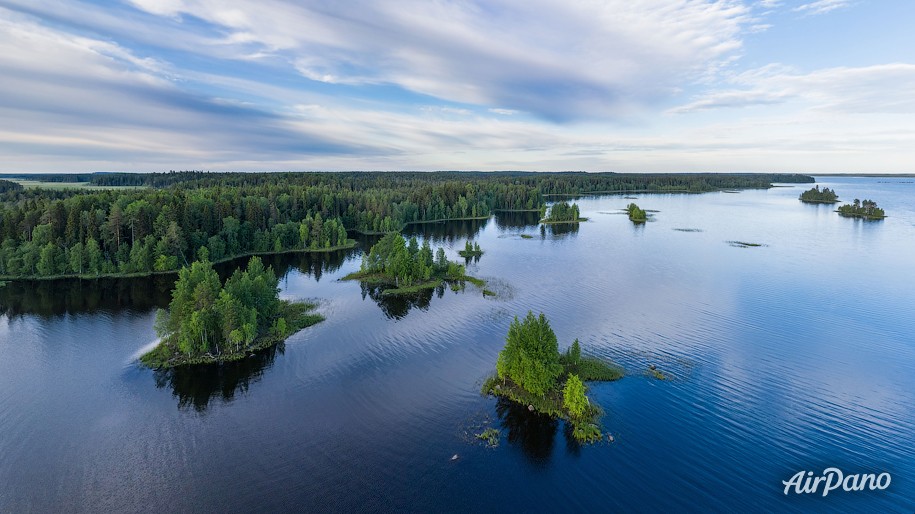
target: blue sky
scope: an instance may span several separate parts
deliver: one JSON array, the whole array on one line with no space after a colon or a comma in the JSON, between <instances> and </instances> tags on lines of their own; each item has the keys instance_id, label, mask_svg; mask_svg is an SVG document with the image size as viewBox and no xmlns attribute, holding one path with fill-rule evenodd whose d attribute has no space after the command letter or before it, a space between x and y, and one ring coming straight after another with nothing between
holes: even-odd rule
<instances>
[{"instance_id":1,"label":"blue sky","mask_svg":"<svg viewBox=\"0 0 915 514\"><path fill-rule=\"evenodd\" d=\"M643 0L487 1L351 0L347 1L131 0L0 0L0 172L216 170L485 170L700 171L915 172L915 2L907 0Z\"/></svg>"}]
</instances>

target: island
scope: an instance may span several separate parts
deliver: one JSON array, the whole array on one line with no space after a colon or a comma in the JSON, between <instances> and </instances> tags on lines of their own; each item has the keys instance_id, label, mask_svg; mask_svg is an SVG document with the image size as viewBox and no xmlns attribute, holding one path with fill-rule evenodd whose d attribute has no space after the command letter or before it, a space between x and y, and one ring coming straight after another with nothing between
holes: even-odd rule
<instances>
[{"instance_id":1,"label":"island","mask_svg":"<svg viewBox=\"0 0 915 514\"><path fill-rule=\"evenodd\" d=\"M152 368L170 368L183 365L220 363L245 358L253 352L271 347L298 331L323 320L322 316L312 312L316 305L309 303L279 300L278 280L271 267L265 268L260 258L255 256L250 259L245 270L237 269L224 285L208 259L200 260L180 269L168 309L158 309L154 328L161 339L154 349L139 358L142 363Z\"/></svg>"},{"instance_id":2,"label":"island","mask_svg":"<svg viewBox=\"0 0 915 514\"><path fill-rule=\"evenodd\" d=\"M804 192L799 196L799 200L806 203L835 203L839 201L838 197L834 190L824 187L821 191L818 185L813 188Z\"/></svg>"},{"instance_id":3,"label":"island","mask_svg":"<svg viewBox=\"0 0 915 514\"><path fill-rule=\"evenodd\" d=\"M482 256L484 252L481 249L479 243L474 243L472 244L470 240L467 240L465 244L465 248L457 253L461 256L467 259L478 257Z\"/></svg>"},{"instance_id":4,"label":"island","mask_svg":"<svg viewBox=\"0 0 915 514\"><path fill-rule=\"evenodd\" d=\"M638 205L634 203L630 203L626 208L628 215L630 220L636 223L643 223L647 221L647 214L645 210L641 209Z\"/></svg>"},{"instance_id":5,"label":"island","mask_svg":"<svg viewBox=\"0 0 915 514\"><path fill-rule=\"evenodd\" d=\"M839 207L836 212L845 217L851 217L860 218L868 220L883 220L886 216L885 211L877 206L876 202L867 199L863 200L855 199L853 204L846 204Z\"/></svg>"},{"instance_id":6,"label":"island","mask_svg":"<svg viewBox=\"0 0 915 514\"><path fill-rule=\"evenodd\" d=\"M551 206L545 218L540 221L545 224L560 223L577 223L587 221L588 218L580 217L579 208L575 203L570 204L563 201L555 203Z\"/></svg>"},{"instance_id":7,"label":"island","mask_svg":"<svg viewBox=\"0 0 915 514\"><path fill-rule=\"evenodd\" d=\"M529 410L564 419L572 425L573 436L580 442L597 442L603 437L598 423L603 411L587 398L585 381L615 381L623 376L621 368L597 358L582 356L580 344L577 338L562 355L558 350L557 338L544 314L536 316L530 310L522 321L516 316L510 325L505 346L499 354L496 365L496 374L485 381L482 390L483 394L498 396L528 406Z\"/></svg>"},{"instance_id":8,"label":"island","mask_svg":"<svg viewBox=\"0 0 915 514\"><path fill-rule=\"evenodd\" d=\"M381 238L363 257L359 271L347 275L341 280L358 280L365 283L389 285L394 286L381 293L386 295L414 293L421 290L439 286L444 281L452 284L452 289L460 289L464 282L470 282L482 288L486 283L482 280L466 275L464 266L448 260L443 248L439 247L434 256L428 241L424 241L421 247L415 237L410 238L409 244L400 233L390 233ZM494 294L484 289L484 295L490 296Z\"/></svg>"}]
</instances>

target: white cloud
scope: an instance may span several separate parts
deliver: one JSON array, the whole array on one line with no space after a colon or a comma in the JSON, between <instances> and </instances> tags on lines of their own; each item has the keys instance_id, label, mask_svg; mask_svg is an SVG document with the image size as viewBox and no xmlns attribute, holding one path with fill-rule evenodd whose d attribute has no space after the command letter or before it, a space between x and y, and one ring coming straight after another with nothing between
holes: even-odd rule
<instances>
[{"instance_id":1,"label":"white cloud","mask_svg":"<svg viewBox=\"0 0 915 514\"><path fill-rule=\"evenodd\" d=\"M534 0L520 4L508 1L432 2L421 0L377 1L359 0L343 3L309 3L266 0L253 4L236 0L188 0L167 2L132 0L138 8L173 19L188 15L218 26L225 34L218 39L222 45L244 42L236 57L250 57L252 43L260 46L257 55L284 59L308 79L335 84L392 84L414 92L456 102L525 111L551 119L612 118L624 115L634 106L668 95L684 77L696 77L722 66L741 45L740 31L750 21L749 10L738 0L713 1L649 0L635 3L628 0L573 0L562 3ZM202 45L197 50L206 53L213 45Z\"/></svg>"},{"instance_id":2,"label":"white cloud","mask_svg":"<svg viewBox=\"0 0 915 514\"><path fill-rule=\"evenodd\" d=\"M803 4L793 9L794 11L803 13L809 15L814 15L825 14L838 9L847 7L851 4L850 0L819 0L804 4Z\"/></svg>"},{"instance_id":3,"label":"white cloud","mask_svg":"<svg viewBox=\"0 0 915 514\"><path fill-rule=\"evenodd\" d=\"M670 112L679 114L712 109L755 106L797 102L807 108L855 113L894 113L903 114L915 112L915 64L894 63L861 67L837 67L802 73L780 65L772 65L739 74L731 78L730 83L737 88L706 93L693 101Z\"/></svg>"}]
</instances>

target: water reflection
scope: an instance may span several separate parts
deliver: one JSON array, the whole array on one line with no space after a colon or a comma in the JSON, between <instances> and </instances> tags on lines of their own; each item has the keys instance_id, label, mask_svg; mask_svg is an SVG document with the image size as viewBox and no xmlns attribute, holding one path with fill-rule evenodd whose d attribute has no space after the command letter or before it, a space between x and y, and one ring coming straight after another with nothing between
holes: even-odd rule
<instances>
[{"instance_id":1,"label":"water reflection","mask_svg":"<svg viewBox=\"0 0 915 514\"><path fill-rule=\"evenodd\" d=\"M340 269L347 260L353 256L362 254L361 245L353 249L318 253L289 253L260 256L266 266L272 266L277 277L283 277L296 270L303 274L314 277L319 283L324 273L332 273ZM249 258L245 257L215 266L220 275L224 278L230 275L239 266L243 266Z\"/></svg>"},{"instance_id":2,"label":"water reflection","mask_svg":"<svg viewBox=\"0 0 915 514\"><path fill-rule=\"evenodd\" d=\"M183 410L192 408L198 412L205 412L213 399L220 399L224 402L231 402L237 393L246 393L251 384L258 382L262 377L265 371L273 366L277 353L283 354L286 346L281 343L270 348L258 352L238 361L215 365L184 366L166 370L158 370L153 373L157 388L170 388L174 397L178 400L178 407Z\"/></svg>"},{"instance_id":3,"label":"water reflection","mask_svg":"<svg viewBox=\"0 0 915 514\"><path fill-rule=\"evenodd\" d=\"M541 238L545 239L547 235L556 238L578 235L581 223L555 223L553 224L542 224L540 227Z\"/></svg>"},{"instance_id":4,"label":"water reflection","mask_svg":"<svg viewBox=\"0 0 915 514\"><path fill-rule=\"evenodd\" d=\"M16 315L35 314L42 316L57 316L67 314L126 311L147 312L153 309L167 307L177 274L172 273L146 277L118 278L41 280L12 281L0 288L0 314ZM272 266L277 276L282 277L295 269L320 281L323 274L337 271L351 255L362 253L361 247L353 249L323 253L294 253L260 256L266 265ZM223 280L229 277L237 267L245 265L251 257L242 257L213 266Z\"/></svg>"},{"instance_id":5,"label":"water reflection","mask_svg":"<svg viewBox=\"0 0 915 514\"><path fill-rule=\"evenodd\" d=\"M364 283L361 283L362 296L363 300L367 297L371 298L379 306L387 318L396 320L401 319L407 315L412 308L417 308L423 311L428 310L433 294L439 298L443 297L446 285L442 284L433 289L426 289L407 295L384 295L383 292L387 287Z\"/></svg>"},{"instance_id":6,"label":"water reflection","mask_svg":"<svg viewBox=\"0 0 915 514\"><path fill-rule=\"evenodd\" d=\"M408 239L413 236L427 240L431 243L440 243L445 242L452 243L469 239L474 239L479 232L488 224L489 218L483 219L457 220L444 222L422 223L407 225L403 232L404 237Z\"/></svg>"},{"instance_id":7,"label":"water reflection","mask_svg":"<svg viewBox=\"0 0 915 514\"><path fill-rule=\"evenodd\" d=\"M521 449L527 460L537 468L545 468L552 454L559 423L557 419L535 412L529 411L527 407L503 398L498 398L496 408L502 429L507 433L507 439L510 444Z\"/></svg>"},{"instance_id":8,"label":"water reflection","mask_svg":"<svg viewBox=\"0 0 915 514\"><path fill-rule=\"evenodd\" d=\"M531 227L538 226L541 216L539 211L499 211L495 213L495 219L497 228L504 231L519 231Z\"/></svg>"},{"instance_id":9,"label":"water reflection","mask_svg":"<svg viewBox=\"0 0 915 514\"><path fill-rule=\"evenodd\" d=\"M132 311L145 312L151 309L167 305L174 280L174 275L158 275L150 277L126 279L100 279L88 280L68 279L41 281L13 281L0 288L0 312L13 316L27 314L36 314L42 316L56 316L65 314L90 313L101 311Z\"/></svg>"}]
</instances>

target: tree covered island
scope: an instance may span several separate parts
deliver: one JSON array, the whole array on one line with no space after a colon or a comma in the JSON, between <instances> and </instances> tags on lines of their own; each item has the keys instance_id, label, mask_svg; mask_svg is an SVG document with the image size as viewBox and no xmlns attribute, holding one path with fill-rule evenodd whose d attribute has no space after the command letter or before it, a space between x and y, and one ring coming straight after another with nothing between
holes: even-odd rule
<instances>
[{"instance_id":1,"label":"tree covered island","mask_svg":"<svg viewBox=\"0 0 915 514\"><path fill-rule=\"evenodd\" d=\"M155 328L162 341L152 350L140 357L140 361L149 367L166 368L182 365L218 363L244 358L253 351L264 349L283 341L293 333L324 320L322 316L312 312L315 304L284 301L279 299L278 281L271 267L265 268L260 258L252 257L244 271L237 269L223 285L204 252L203 259L180 269L168 310L160 309L156 317Z\"/></svg>"},{"instance_id":2,"label":"tree covered island","mask_svg":"<svg viewBox=\"0 0 915 514\"><path fill-rule=\"evenodd\" d=\"M636 223L643 223L647 221L647 212L634 203L630 203L626 208L628 215L630 220Z\"/></svg>"},{"instance_id":3,"label":"tree covered island","mask_svg":"<svg viewBox=\"0 0 915 514\"><path fill-rule=\"evenodd\" d=\"M821 191L818 185L813 188L803 192L799 197L802 202L809 203L835 203L839 201L838 196L834 191L825 186Z\"/></svg>"},{"instance_id":4,"label":"tree covered island","mask_svg":"<svg viewBox=\"0 0 915 514\"><path fill-rule=\"evenodd\" d=\"M622 377L622 369L595 357L583 357L577 338L563 355L558 350L557 338L545 316L541 313L538 318L530 311L522 321L516 317L510 325L505 346L499 354L496 366L497 373L483 384L482 393L506 398L546 415L563 418L572 424L574 437L581 442L597 442L602 436L598 421L603 413L599 406L592 404L586 395L585 381L612 381Z\"/></svg>"},{"instance_id":5,"label":"tree covered island","mask_svg":"<svg viewBox=\"0 0 915 514\"><path fill-rule=\"evenodd\" d=\"M413 236L408 243L400 233L390 233L381 238L363 257L360 270L346 276L341 280L357 280L368 283L392 285L392 289L386 289L383 294L402 294L411 293L424 289L438 287L443 281L455 284L461 284L466 281L481 287L485 285L484 281L466 275L464 266L448 260L443 248L439 247L434 255L428 241L424 241L421 247Z\"/></svg>"},{"instance_id":6,"label":"tree covered island","mask_svg":"<svg viewBox=\"0 0 915 514\"><path fill-rule=\"evenodd\" d=\"M478 242L473 243L469 240L467 240L464 249L458 252L461 257L467 258L478 257L482 256L484 252L482 250Z\"/></svg>"},{"instance_id":7,"label":"tree covered island","mask_svg":"<svg viewBox=\"0 0 915 514\"><path fill-rule=\"evenodd\" d=\"M836 211L841 215L847 217L853 217L871 220L881 220L886 217L885 212L882 208L877 207L876 202L867 199L863 200L855 199L853 203L840 206Z\"/></svg>"},{"instance_id":8,"label":"tree covered island","mask_svg":"<svg viewBox=\"0 0 915 514\"><path fill-rule=\"evenodd\" d=\"M588 218L580 217L579 206L574 203L570 204L564 201L553 204L550 208L545 218L540 222L545 224L556 223L577 223L587 221Z\"/></svg>"}]
</instances>

